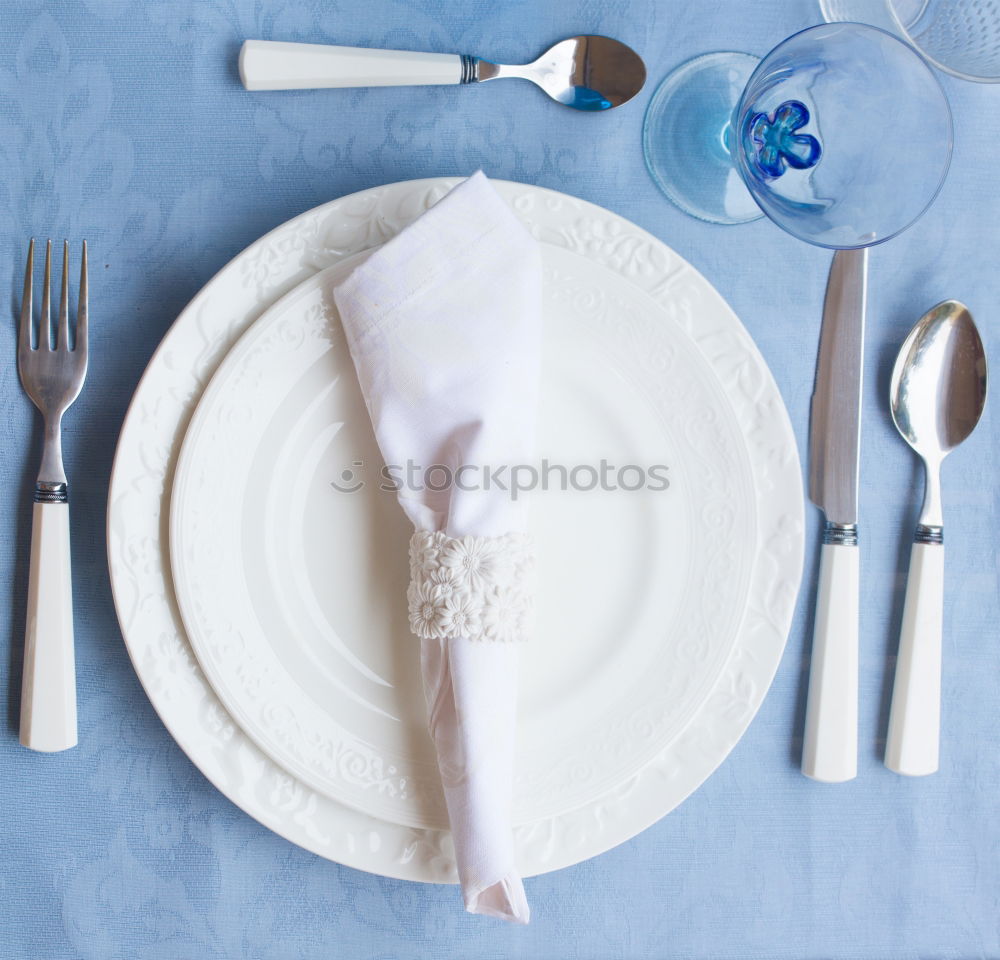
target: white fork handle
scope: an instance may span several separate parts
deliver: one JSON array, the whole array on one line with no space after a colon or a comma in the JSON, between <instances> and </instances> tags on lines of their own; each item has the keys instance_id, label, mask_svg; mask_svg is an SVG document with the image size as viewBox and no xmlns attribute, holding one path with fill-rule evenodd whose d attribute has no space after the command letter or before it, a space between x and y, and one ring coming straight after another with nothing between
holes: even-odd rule
<instances>
[{"instance_id":1,"label":"white fork handle","mask_svg":"<svg viewBox=\"0 0 1000 960\"><path fill-rule=\"evenodd\" d=\"M810 778L824 782L842 782L855 778L857 771L859 586L859 550L856 545L822 544L801 771Z\"/></svg>"},{"instance_id":2,"label":"white fork handle","mask_svg":"<svg viewBox=\"0 0 1000 960\"><path fill-rule=\"evenodd\" d=\"M911 776L927 775L936 772L939 764L939 747L943 605L944 545L916 542L912 547L887 737L885 765L894 772Z\"/></svg>"},{"instance_id":3,"label":"white fork handle","mask_svg":"<svg viewBox=\"0 0 1000 960\"><path fill-rule=\"evenodd\" d=\"M20 726L20 743L37 751L53 752L67 749L77 745L77 722L70 557L69 508L67 503L34 503L33 516Z\"/></svg>"},{"instance_id":4,"label":"white fork handle","mask_svg":"<svg viewBox=\"0 0 1000 960\"><path fill-rule=\"evenodd\" d=\"M239 59L240 76L246 90L270 90L353 87L458 84L462 82L463 64L460 55L387 50L301 43L248 40L243 43Z\"/></svg>"}]
</instances>

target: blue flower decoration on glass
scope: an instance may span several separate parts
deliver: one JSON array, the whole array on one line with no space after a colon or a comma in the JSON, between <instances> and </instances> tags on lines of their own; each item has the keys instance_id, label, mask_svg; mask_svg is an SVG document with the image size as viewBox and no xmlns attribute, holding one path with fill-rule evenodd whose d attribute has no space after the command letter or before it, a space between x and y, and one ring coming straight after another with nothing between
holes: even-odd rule
<instances>
[{"instance_id":1,"label":"blue flower decoration on glass","mask_svg":"<svg viewBox=\"0 0 1000 960\"><path fill-rule=\"evenodd\" d=\"M766 179L779 178L789 166L796 169L808 169L820 160L821 148L819 141L812 135L795 133L809 122L810 115L806 106L798 101L786 101L778 106L771 117L761 111L750 119L749 130L754 147L753 160L758 172Z\"/></svg>"}]
</instances>

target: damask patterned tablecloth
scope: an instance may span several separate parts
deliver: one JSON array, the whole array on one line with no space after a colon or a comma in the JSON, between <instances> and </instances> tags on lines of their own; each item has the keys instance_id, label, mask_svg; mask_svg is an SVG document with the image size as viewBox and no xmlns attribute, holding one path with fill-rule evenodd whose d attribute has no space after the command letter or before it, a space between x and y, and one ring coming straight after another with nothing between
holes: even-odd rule
<instances>
[{"instance_id":1,"label":"damask patterned tablecloth","mask_svg":"<svg viewBox=\"0 0 1000 960\"><path fill-rule=\"evenodd\" d=\"M885 400L894 352L924 309L949 296L968 302L997 357L1000 89L941 78L956 113L956 151L951 175L935 206L914 229L872 253L861 499L863 569L859 777L838 787L814 784L798 772L820 515L809 511L806 574L788 647L763 710L722 768L673 814L608 855L526 882L534 919L524 930L463 914L456 888L386 880L328 862L282 841L237 809L206 781L168 735L139 686L119 633L106 568L104 533L107 485L115 441L129 398L151 353L181 308L222 265L266 230L323 201L384 182L474 171L558 189L611 208L665 240L706 275L735 308L772 367L804 451L815 352L829 253L795 241L766 221L725 229L687 219L658 194L642 163L640 136L643 109L668 69L701 52L729 48L759 53L821 17L812 0L694 3L677 0L505 0L369 0L365 3L306 0L6 0L0 19L0 286L16 305L27 236L87 237L91 245L92 363L87 387L66 421L66 457L74 486L73 525L81 745L67 754L40 756L17 746L17 720L30 527L29 497L39 452L32 409L16 381L14 321L0 322L0 482L0 628L8 649L2 659L0 953L3 958L461 958L871 958L1000 956L1000 653L997 552L999 435L994 412L945 467L948 544L942 769L933 778L900 779L881 764L908 549L922 482L918 465L893 430ZM462 88L247 94L235 75L238 46L249 37L480 53L514 63L577 31L616 35L643 53L651 81L635 102L602 117L567 112L517 83Z\"/></svg>"}]
</instances>

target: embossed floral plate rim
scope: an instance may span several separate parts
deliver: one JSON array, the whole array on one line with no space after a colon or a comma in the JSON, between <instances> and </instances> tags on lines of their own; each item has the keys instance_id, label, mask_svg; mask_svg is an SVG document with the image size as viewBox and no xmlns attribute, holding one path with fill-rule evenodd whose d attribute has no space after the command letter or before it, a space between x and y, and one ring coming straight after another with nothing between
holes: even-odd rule
<instances>
[{"instance_id":1,"label":"embossed floral plate rim","mask_svg":"<svg viewBox=\"0 0 1000 960\"><path fill-rule=\"evenodd\" d=\"M225 266L182 312L149 363L125 418L113 467L108 510L109 567L117 613L131 659L152 704L179 745L217 788L259 822L300 846L339 863L388 876L434 882L456 881L449 832L386 824L308 789L265 756L230 718L208 684L183 633L170 580L166 530L172 474L185 429L201 391L230 346L268 306L314 272L388 239L460 181L449 178L401 182L352 194L310 210L270 232ZM757 483L759 540L750 598L737 647L709 697L681 735L628 782L595 803L558 817L516 828L519 867L528 875L559 869L602 852L637 834L678 805L718 767L742 735L763 700L783 652L802 571L803 501L798 455L787 413L767 366L736 316L706 280L661 241L609 211L558 192L506 181L493 181L538 240L577 251L621 273L664 307L666 316L681 325L710 362L741 424Z\"/></svg>"}]
</instances>

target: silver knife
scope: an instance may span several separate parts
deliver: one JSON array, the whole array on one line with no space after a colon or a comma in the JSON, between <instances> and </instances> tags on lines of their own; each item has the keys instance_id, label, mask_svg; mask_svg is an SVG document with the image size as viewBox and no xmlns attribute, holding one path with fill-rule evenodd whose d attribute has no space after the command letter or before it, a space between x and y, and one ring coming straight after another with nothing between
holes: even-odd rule
<instances>
[{"instance_id":1,"label":"silver knife","mask_svg":"<svg viewBox=\"0 0 1000 960\"><path fill-rule=\"evenodd\" d=\"M867 287L868 249L838 251L834 257L827 286L810 420L809 497L824 512L826 520L823 532L802 760L802 773L822 782L842 782L856 777L857 765L859 585L858 536L858 484L864 336Z\"/></svg>"}]
</instances>

